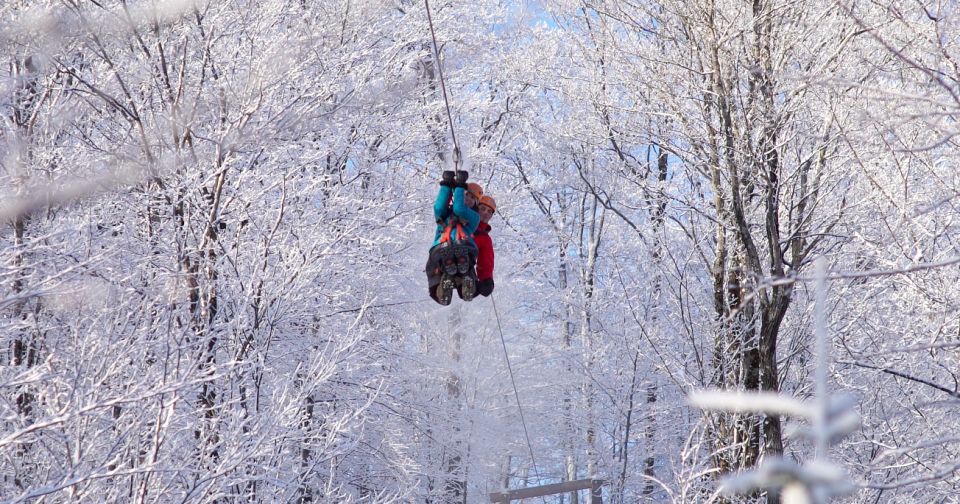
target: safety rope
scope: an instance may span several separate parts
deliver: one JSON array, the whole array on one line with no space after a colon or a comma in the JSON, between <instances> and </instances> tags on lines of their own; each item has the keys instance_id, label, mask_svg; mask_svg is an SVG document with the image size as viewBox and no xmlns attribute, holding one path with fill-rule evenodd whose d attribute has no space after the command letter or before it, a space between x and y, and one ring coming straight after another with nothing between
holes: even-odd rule
<instances>
[{"instance_id":1,"label":"safety rope","mask_svg":"<svg viewBox=\"0 0 960 504\"><path fill-rule=\"evenodd\" d=\"M509 372L515 396L525 437L535 474L539 482L542 483L542 479L540 475L534 454L528 431L522 406L507 349L499 315L493 296L490 297L494 310L498 328L504 352L506 362Z\"/></svg>"},{"instance_id":2,"label":"safety rope","mask_svg":"<svg viewBox=\"0 0 960 504\"><path fill-rule=\"evenodd\" d=\"M430 29L432 40L434 56L439 75L439 79L444 100L451 135L454 146L454 171L458 173L461 160L461 153L458 141L455 132L449 100L444 78L442 62L440 60L439 51L437 42L429 4L429 0L424 0L428 22Z\"/></svg>"}]
</instances>

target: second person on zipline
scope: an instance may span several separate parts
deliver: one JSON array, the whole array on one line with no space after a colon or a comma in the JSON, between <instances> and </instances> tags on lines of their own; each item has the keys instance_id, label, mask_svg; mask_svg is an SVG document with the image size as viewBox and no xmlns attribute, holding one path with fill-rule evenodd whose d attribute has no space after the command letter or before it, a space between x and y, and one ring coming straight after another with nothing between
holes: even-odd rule
<instances>
[{"instance_id":1,"label":"second person on zipline","mask_svg":"<svg viewBox=\"0 0 960 504\"><path fill-rule=\"evenodd\" d=\"M477 209L480 216L480 222L473 236L478 252L476 263L477 287L477 293L486 297L490 295L494 288L493 276L495 259L493 243L489 233L491 229L489 222L496 211L496 200L485 193L479 200Z\"/></svg>"}]
</instances>

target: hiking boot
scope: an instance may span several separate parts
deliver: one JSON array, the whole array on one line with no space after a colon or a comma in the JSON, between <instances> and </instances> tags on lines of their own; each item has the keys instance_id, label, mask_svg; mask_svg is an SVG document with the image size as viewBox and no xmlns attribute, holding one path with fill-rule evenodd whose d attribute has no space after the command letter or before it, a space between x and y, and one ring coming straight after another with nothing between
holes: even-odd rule
<instances>
[{"instance_id":1,"label":"hiking boot","mask_svg":"<svg viewBox=\"0 0 960 504\"><path fill-rule=\"evenodd\" d=\"M466 275L461 277L460 286L460 293L463 300L467 301L471 301L474 297L476 293L476 282L474 278L470 275Z\"/></svg>"},{"instance_id":2,"label":"hiking boot","mask_svg":"<svg viewBox=\"0 0 960 504\"><path fill-rule=\"evenodd\" d=\"M443 268L443 272L448 275L456 275L459 269L457 262L454 258L450 257L444 259Z\"/></svg>"},{"instance_id":3,"label":"hiking boot","mask_svg":"<svg viewBox=\"0 0 960 504\"><path fill-rule=\"evenodd\" d=\"M448 276L444 275L436 288L436 296L439 303L445 306L450 305L452 298L452 293L455 287L454 281Z\"/></svg>"},{"instance_id":4,"label":"hiking boot","mask_svg":"<svg viewBox=\"0 0 960 504\"><path fill-rule=\"evenodd\" d=\"M457 272L462 275L466 275L469 270L469 258L466 256L459 256L457 259Z\"/></svg>"}]
</instances>

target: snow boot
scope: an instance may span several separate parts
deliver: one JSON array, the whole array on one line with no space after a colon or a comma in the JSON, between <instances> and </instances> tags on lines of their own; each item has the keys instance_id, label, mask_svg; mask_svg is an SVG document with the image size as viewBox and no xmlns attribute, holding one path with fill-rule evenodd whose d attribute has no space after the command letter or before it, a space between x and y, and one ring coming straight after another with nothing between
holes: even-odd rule
<instances>
[{"instance_id":1,"label":"snow boot","mask_svg":"<svg viewBox=\"0 0 960 504\"><path fill-rule=\"evenodd\" d=\"M469 256L465 255L461 255L457 257L457 273L461 275L466 275L470 269L470 265Z\"/></svg>"},{"instance_id":2,"label":"snow boot","mask_svg":"<svg viewBox=\"0 0 960 504\"><path fill-rule=\"evenodd\" d=\"M457 274L459 269L458 264L456 259L452 257L446 257L443 261L443 271L446 275L450 275L452 276Z\"/></svg>"},{"instance_id":3,"label":"snow boot","mask_svg":"<svg viewBox=\"0 0 960 504\"><path fill-rule=\"evenodd\" d=\"M440 304L446 306L450 304L452 299L452 293L455 287L454 281L449 275L444 275L436 288L436 297Z\"/></svg>"},{"instance_id":4,"label":"snow boot","mask_svg":"<svg viewBox=\"0 0 960 504\"><path fill-rule=\"evenodd\" d=\"M465 275L460 278L460 295L464 301L471 301L476 294L476 281L472 275Z\"/></svg>"}]
</instances>

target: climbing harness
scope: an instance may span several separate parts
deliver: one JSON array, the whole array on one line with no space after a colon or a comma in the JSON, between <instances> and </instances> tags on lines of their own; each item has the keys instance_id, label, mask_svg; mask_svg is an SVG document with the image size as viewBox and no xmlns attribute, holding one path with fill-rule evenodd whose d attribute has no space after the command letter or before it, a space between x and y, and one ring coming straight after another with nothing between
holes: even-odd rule
<instances>
[{"instance_id":1,"label":"climbing harness","mask_svg":"<svg viewBox=\"0 0 960 504\"><path fill-rule=\"evenodd\" d=\"M461 223L457 222L455 223L451 222L446 228L441 236L441 243L447 242L451 242L451 235L455 228L456 232L454 239L456 241L466 241L468 237L465 232Z\"/></svg>"}]
</instances>

